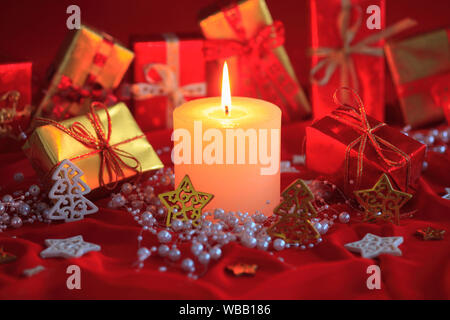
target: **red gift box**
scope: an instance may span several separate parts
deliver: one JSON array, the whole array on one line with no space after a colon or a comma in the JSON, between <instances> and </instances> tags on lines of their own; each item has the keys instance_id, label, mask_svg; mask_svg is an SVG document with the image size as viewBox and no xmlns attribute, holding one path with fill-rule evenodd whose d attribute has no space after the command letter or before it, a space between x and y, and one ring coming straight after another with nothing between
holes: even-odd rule
<instances>
[{"instance_id":1,"label":"red gift box","mask_svg":"<svg viewBox=\"0 0 450 320\"><path fill-rule=\"evenodd\" d=\"M415 184L421 173L426 150L425 145L409 137L398 130L367 115L359 97L355 96L358 102L358 110L348 106L341 106L328 115L306 128L306 165L309 169L321 174L327 179L333 182L349 197L353 197L353 191L371 188L383 173L387 174L395 187L399 190L410 193L414 190Z\"/></svg>"},{"instance_id":2,"label":"red gift box","mask_svg":"<svg viewBox=\"0 0 450 320\"><path fill-rule=\"evenodd\" d=\"M450 126L450 73L448 73L435 83L432 88L431 91L434 101L437 106L442 107L448 123Z\"/></svg>"},{"instance_id":3,"label":"red gift box","mask_svg":"<svg viewBox=\"0 0 450 320\"><path fill-rule=\"evenodd\" d=\"M0 65L0 152L11 151L14 146L20 147L18 141L21 131L27 131L30 122L31 106L31 82L32 62L19 63L5 64Z\"/></svg>"},{"instance_id":4,"label":"red gift box","mask_svg":"<svg viewBox=\"0 0 450 320\"><path fill-rule=\"evenodd\" d=\"M133 46L135 54L134 75L134 84L132 88L134 100L134 115L141 128L145 131L168 128L172 128L172 116L173 110L184 102L197 98L206 96L205 62L203 51L203 39L189 38L178 39L175 35L164 35L161 39L150 41L136 41Z\"/></svg>"},{"instance_id":5,"label":"red gift box","mask_svg":"<svg viewBox=\"0 0 450 320\"><path fill-rule=\"evenodd\" d=\"M385 106L384 93L385 67L383 49L384 39L416 24L412 19L405 19L384 29L385 13L385 0L332 0L328 1L316 0L311 0L312 64L311 72L313 113L315 119L322 118L333 110L331 98L335 89L343 86L352 88L360 93L367 106L367 114L380 121L384 121L384 110ZM380 7L380 30L367 28L366 21L370 15L365 14L368 7L374 5Z\"/></svg>"}]
</instances>

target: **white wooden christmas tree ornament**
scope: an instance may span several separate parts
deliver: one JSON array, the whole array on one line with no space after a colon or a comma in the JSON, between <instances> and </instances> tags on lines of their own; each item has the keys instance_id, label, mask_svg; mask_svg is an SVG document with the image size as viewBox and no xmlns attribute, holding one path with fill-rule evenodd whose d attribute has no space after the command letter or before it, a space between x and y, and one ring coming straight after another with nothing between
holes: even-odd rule
<instances>
[{"instance_id":1,"label":"white wooden christmas tree ornament","mask_svg":"<svg viewBox=\"0 0 450 320\"><path fill-rule=\"evenodd\" d=\"M83 219L85 215L94 213L98 211L98 208L91 201L83 196L87 194L92 190L89 187L81 178L83 171L76 166L70 161L70 160L64 159L53 173L52 178L55 182L48 195L50 199L54 200L54 204L47 215L50 220L63 220L67 222L75 221Z\"/></svg>"}]
</instances>

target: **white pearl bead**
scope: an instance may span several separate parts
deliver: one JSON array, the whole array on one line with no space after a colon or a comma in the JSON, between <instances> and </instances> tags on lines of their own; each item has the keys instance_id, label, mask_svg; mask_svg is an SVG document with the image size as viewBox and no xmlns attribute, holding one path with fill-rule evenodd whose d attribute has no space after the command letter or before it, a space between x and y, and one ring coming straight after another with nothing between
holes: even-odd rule
<instances>
[{"instance_id":1,"label":"white pearl bead","mask_svg":"<svg viewBox=\"0 0 450 320\"><path fill-rule=\"evenodd\" d=\"M261 250L267 250L269 246L269 243L266 241L262 240L258 240L257 244L257 248Z\"/></svg>"},{"instance_id":2,"label":"white pearl bead","mask_svg":"<svg viewBox=\"0 0 450 320\"><path fill-rule=\"evenodd\" d=\"M325 234L327 233L329 229L329 225L328 220L323 220L319 223L323 226L322 227L320 231L318 230L321 235Z\"/></svg>"},{"instance_id":3,"label":"white pearl bead","mask_svg":"<svg viewBox=\"0 0 450 320\"><path fill-rule=\"evenodd\" d=\"M12 200L14 200L12 196L8 194L7 194L3 196L2 201L5 203L10 203L14 201Z\"/></svg>"},{"instance_id":4,"label":"white pearl bead","mask_svg":"<svg viewBox=\"0 0 450 320\"><path fill-rule=\"evenodd\" d=\"M160 243L167 243L171 241L172 237L172 235L166 230L162 230L158 233L157 237Z\"/></svg>"},{"instance_id":5,"label":"white pearl bead","mask_svg":"<svg viewBox=\"0 0 450 320\"><path fill-rule=\"evenodd\" d=\"M17 228L21 227L23 223L22 224L22 219L20 217L16 216L12 218L10 223L13 228Z\"/></svg>"},{"instance_id":6,"label":"white pearl bead","mask_svg":"<svg viewBox=\"0 0 450 320\"><path fill-rule=\"evenodd\" d=\"M14 180L17 182L22 182L24 180L24 176L22 172L18 172L14 174Z\"/></svg>"},{"instance_id":7,"label":"white pearl bead","mask_svg":"<svg viewBox=\"0 0 450 320\"><path fill-rule=\"evenodd\" d=\"M31 208L27 203L21 202L20 204L19 202L18 209L17 207L19 213L24 216L26 216L30 213L31 209Z\"/></svg>"},{"instance_id":8,"label":"white pearl bead","mask_svg":"<svg viewBox=\"0 0 450 320\"><path fill-rule=\"evenodd\" d=\"M177 232L183 229L184 226L183 221L177 219L173 221L172 222L171 226L174 231Z\"/></svg>"},{"instance_id":9,"label":"white pearl bead","mask_svg":"<svg viewBox=\"0 0 450 320\"><path fill-rule=\"evenodd\" d=\"M201 243L195 242L194 242L191 247L191 252L196 256L200 254L203 249L203 245Z\"/></svg>"},{"instance_id":10,"label":"white pearl bead","mask_svg":"<svg viewBox=\"0 0 450 320\"><path fill-rule=\"evenodd\" d=\"M29 192L32 196L36 196L39 195L40 191L40 190L39 186L35 185L31 185L28 190Z\"/></svg>"},{"instance_id":11,"label":"white pearl bead","mask_svg":"<svg viewBox=\"0 0 450 320\"><path fill-rule=\"evenodd\" d=\"M241 238L241 243L246 247L250 248L254 248L256 246L257 242L256 238L255 238L251 236L246 235Z\"/></svg>"},{"instance_id":12,"label":"white pearl bead","mask_svg":"<svg viewBox=\"0 0 450 320\"><path fill-rule=\"evenodd\" d=\"M348 223L350 220L350 214L347 212L341 212L339 215L339 221L342 223Z\"/></svg>"},{"instance_id":13,"label":"white pearl bead","mask_svg":"<svg viewBox=\"0 0 450 320\"><path fill-rule=\"evenodd\" d=\"M125 194L127 194L131 193L132 189L132 185L129 183L124 183L121 188L121 192Z\"/></svg>"},{"instance_id":14,"label":"white pearl bead","mask_svg":"<svg viewBox=\"0 0 450 320\"><path fill-rule=\"evenodd\" d=\"M214 248L211 248L209 253L212 259L216 260L220 258L222 253L222 251L220 247L216 246L212 247Z\"/></svg>"},{"instance_id":15,"label":"white pearl bead","mask_svg":"<svg viewBox=\"0 0 450 320\"><path fill-rule=\"evenodd\" d=\"M318 231L321 235L323 231L323 227L322 223L318 222L316 222L315 224L314 222L314 227L317 231L317 233Z\"/></svg>"},{"instance_id":16,"label":"white pearl bead","mask_svg":"<svg viewBox=\"0 0 450 320\"><path fill-rule=\"evenodd\" d=\"M189 258L187 258L183 260L181 264L182 269L187 272L191 272L195 269L195 265L193 260Z\"/></svg>"},{"instance_id":17,"label":"white pearl bead","mask_svg":"<svg viewBox=\"0 0 450 320\"><path fill-rule=\"evenodd\" d=\"M277 239L275 239L273 243L273 246L275 250L280 251L284 249L286 244L284 240L279 238Z\"/></svg>"},{"instance_id":18,"label":"white pearl bead","mask_svg":"<svg viewBox=\"0 0 450 320\"><path fill-rule=\"evenodd\" d=\"M138 257L139 261L143 261L147 259L151 254L150 250L145 247L143 247L139 249L137 255L138 253Z\"/></svg>"},{"instance_id":19,"label":"white pearl bead","mask_svg":"<svg viewBox=\"0 0 450 320\"><path fill-rule=\"evenodd\" d=\"M209 253L205 252L201 252L199 256L198 255L198 259L200 263L205 265L209 263L211 257Z\"/></svg>"},{"instance_id":20,"label":"white pearl bead","mask_svg":"<svg viewBox=\"0 0 450 320\"><path fill-rule=\"evenodd\" d=\"M170 250L170 248L166 245L160 245L158 249L158 254L162 257L163 257L167 256Z\"/></svg>"},{"instance_id":21,"label":"white pearl bead","mask_svg":"<svg viewBox=\"0 0 450 320\"><path fill-rule=\"evenodd\" d=\"M177 261L180 258L181 254L180 250L179 250L175 248L173 249L171 249L168 254L169 259L173 261Z\"/></svg>"}]
</instances>

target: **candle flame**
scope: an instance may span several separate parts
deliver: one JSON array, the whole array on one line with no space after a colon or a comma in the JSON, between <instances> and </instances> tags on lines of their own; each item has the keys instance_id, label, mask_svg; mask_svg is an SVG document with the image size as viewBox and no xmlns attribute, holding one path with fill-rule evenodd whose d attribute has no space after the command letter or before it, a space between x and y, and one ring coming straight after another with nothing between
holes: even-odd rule
<instances>
[{"instance_id":1,"label":"candle flame","mask_svg":"<svg viewBox=\"0 0 450 320\"><path fill-rule=\"evenodd\" d=\"M225 61L223 69L222 86L222 96L221 98L222 106L224 109L226 114L228 115L231 109L231 98L230 85L228 71L227 63Z\"/></svg>"}]
</instances>

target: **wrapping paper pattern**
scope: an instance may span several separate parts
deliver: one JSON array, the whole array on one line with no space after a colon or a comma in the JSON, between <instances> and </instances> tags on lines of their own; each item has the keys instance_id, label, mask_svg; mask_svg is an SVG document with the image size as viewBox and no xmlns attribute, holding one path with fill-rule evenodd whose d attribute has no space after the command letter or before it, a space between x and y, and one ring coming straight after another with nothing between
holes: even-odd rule
<instances>
[{"instance_id":1,"label":"wrapping paper pattern","mask_svg":"<svg viewBox=\"0 0 450 320\"><path fill-rule=\"evenodd\" d=\"M62 101L55 107L55 95L58 94L62 83L68 79L72 85L78 88L85 86L95 87L96 86L106 89L113 89L118 86L129 66L134 56L132 52L118 43L110 36L104 33L100 33L82 25L80 29L70 34L69 45L61 48L62 58L51 68L56 67L52 75L48 89L36 112L36 117L45 117L59 120L86 113L89 109L90 99L82 99L79 103Z\"/></svg>"},{"instance_id":2,"label":"wrapping paper pattern","mask_svg":"<svg viewBox=\"0 0 450 320\"><path fill-rule=\"evenodd\" d=\"M444 114L442 107L437 104L433 98L433 86L448 78L450 73L450 29L445 30L444 29L416 36L400 41L388 41L385 47L387 59L396 88L404 121L414 128L437 122L443 120Z\"/></svg>"},{"instance_id":3,"label":"wrapping paper pattern","mask_svg":"<svg viewBox=\"0 0 450 320\"><path fill-rule=\"evenodd\" d=\"M24 146L24 152L31 161L35 169L44 181L48 181L52 171L64 158L70 160L84 172L83 181L87 183L92 191L100 187L101 153L95 153L77 140L52 125L45 125L37 128ZM142 172L163 168L161 161L135 121L128 108L124 103L119 103L108 109L111 120L111 132L110 145L120 145L120 149L132 155L139 161ZM91 124L87 116L79 116L59 122L66 128L77 122L92 130ZM106 111L96 111L104 129L108 127ZM126 167L122 167L124 178L133 176L136 172ZM127 158L122 157L121 160L133 167L134 162ZM109 177L104 168L103 177ZM114 182L110 180L105 183Z\"/></svg>"}]
</instances>

